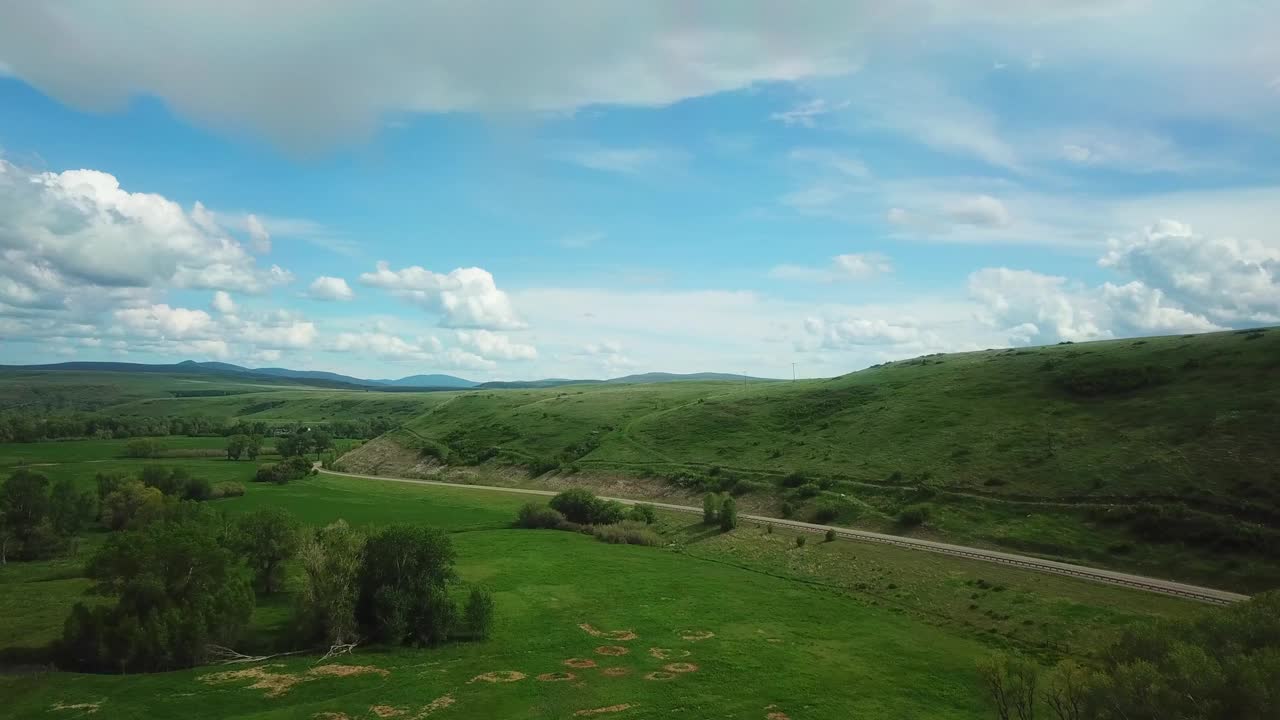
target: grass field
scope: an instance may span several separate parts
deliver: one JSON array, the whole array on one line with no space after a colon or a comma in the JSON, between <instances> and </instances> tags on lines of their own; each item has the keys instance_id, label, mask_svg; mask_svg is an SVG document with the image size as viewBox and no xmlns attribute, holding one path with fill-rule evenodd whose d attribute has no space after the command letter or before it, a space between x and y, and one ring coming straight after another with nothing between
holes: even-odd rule
<instances>
[{"instance_id":1,"label":"grass field","mask_svg":"<svg viewBox=\"0 0 1280 720\"><path fill-rule=\"evenodd\" d=\"M254 679L208 682L222 667L125 678L54 673L0 677L3 717L77 717L71 706L97 703L100 718L202 717L310 718L326 711L366 719L394 708L413 718L430 706L439 718L558 718L584 710L631 706L601 717L760 717L779 711L791 718L872 717L917 718L979 718L989 716L974 670L974 659L996 648L1016 647L1049 661L1065 655L1087 655L1120 626L1147 616L1183 616L1200 608L1178 600L939 556L842 541L796 547L790 534L743 528L721 536L674 515L660 520L666 548L605 545L581 534L508 529L515 510L527 498L492 492L318 476L281 486L248 483L246 496L213 503L232 515L268 505L285 507L310 525L342 518L364 527L402 521L443 527L453 533L462 579L491 586L499 603L499 621L491 641L429 650L365 650L337 663L377 668L347 677L315 673L312 658L284 658ZM57 560L0 567L0 647L27 647L57 636L65 613L87 586L76 561ZM245 647L286 621L291 602L287 593L259 606ZM247 479L254 463L181 458L175 462L212 479ZM125 468L158 461L72 462L41 468L52 476L90 477L103 465ZM591 636L579 626L635 632L634 641ZM504 684L472 679L494 672L521 673L525 678ZM573 673L572 681L538 680L539 674ZM672 662L695 665L693 672L664 671ZM81 560L100 539L101 534L82 541ZM575 659L591 660L597 667L573 668L563 663ZM670 650L665 660L651 656L650 647ZM267 692L283 683L296 683L275 697ZM596 651L614 646L627 650L619 656Z\"/></svg>"}]
</instances>

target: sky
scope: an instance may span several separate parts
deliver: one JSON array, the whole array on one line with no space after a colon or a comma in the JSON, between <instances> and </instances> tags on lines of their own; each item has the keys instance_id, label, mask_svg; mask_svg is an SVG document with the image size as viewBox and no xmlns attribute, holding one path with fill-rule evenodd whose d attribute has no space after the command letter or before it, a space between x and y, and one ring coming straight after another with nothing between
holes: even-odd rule
<instances>
[{"instance_id":1,"label":"sky","mask_svg":"<svg viewBox=\"0 0 1280 720\"><path fill-rule=\"evenodd\" d=\"M205 360L332 371L377 378L439 372L475 379L598 378L652 371L826 377L921 354L1279 324L1280 309L1280 3L1257 0L962 0L602 3L586 0L517 3L386 0L374 3L123 0L32 3L0 0L0 363Z\"/></svg>"}]
</instances>

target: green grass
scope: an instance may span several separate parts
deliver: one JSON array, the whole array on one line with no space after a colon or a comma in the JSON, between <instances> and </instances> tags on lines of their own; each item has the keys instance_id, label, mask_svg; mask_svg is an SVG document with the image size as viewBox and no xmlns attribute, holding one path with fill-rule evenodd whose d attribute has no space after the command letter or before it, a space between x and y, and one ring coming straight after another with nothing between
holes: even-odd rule
<instances>
[{"instance_id":1,"label":"green grass","mask_svg":"<svg viewBox=\"0 0 1280 720\"><path fill-rule=\"evenodd\" d=\"M773 703L792 718L871 717L984 718L989 714L974 672L974 659L994 649L1016 647L1049 661L1065 655L1089 655L1122 624L1153 616L1183 616L1200 608L1182 601L982 563L843 541L795 547L789 534L745 527L725 536L691 524L687 516L664 515L658 525L671 546L660 548L609 545L580 534L509 529L516 508L529 498L496 492L314 475L284 486L248 483L246 496L212 503L231 514L280 505L313 526L341 518L362 526L411 521L450 530L458 551L461 578L494 589L500 613L492 640L428 650L362 649L343 663L377 665L389 675L313 680L276 699L238 683L207 685L198 678L223 667L124 678L56 673L0 677L1 717L44 716L54 705L104 701L98 715L111 718L198 717L308 718L321 711L368 717L374 704L416 710L446 693L457 701L441 718L570 718L575 711L633 702L635 709L607 717L763 717ZM63 618L88 585L76 570L104 533L82 540L78 558L0 567L0 649L36 646L58 636ZM288 621L292 600L288 593L260 602L242 649L259 648ZM181 465L217 480L252 473L253 463L185 458ZM149 461L73 462L44 468L51 475L90 478L101 466L136 468ZM576 656L631 669L628 677L608 678L596 670L569 670L561 662ZM668 682L645 681L644 674L683 660L701 668ZM590 637L577 627L585 622L605 630L632 629L640 639L624 643ZM530 677L512 684L467 683L478 674L501 670L516 670ZM650 647L688 649L692 656L660 662L647 654ZM273 672L306 673L315 658L289 658ZM538 673L578 672L573 683L538 683ZM631 648L625 657L596 656L594 647L617 644ZM716 637L696 643L678 637L684 630L709 630ZM296 567L288 581L291 593L300 587Z\"/></svg>"}]
</instances>

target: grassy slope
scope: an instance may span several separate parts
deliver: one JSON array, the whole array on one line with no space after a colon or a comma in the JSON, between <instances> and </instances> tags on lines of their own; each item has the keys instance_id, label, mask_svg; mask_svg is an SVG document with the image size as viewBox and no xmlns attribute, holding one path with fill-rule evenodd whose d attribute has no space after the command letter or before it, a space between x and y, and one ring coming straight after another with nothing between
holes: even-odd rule
<instances>
[{"instance_id":1,"label":"grassy slope","mask_svg":"<svg viewBox=\"0 0 1280 720\"><path fill-rule=\"evenodd\" d=\"M801 517L825 498L840 505L842 523L887 528L900 507L930 497L938 508L932 529L954 538L1252 589L1280 585L1280 557L1244 557L1225 565L1218 553L1137 547L1123 529L1092 522L1089 512L1141 501L1182 504L1241 523L1264 521L1274 526L1280 516L1280 447L1274 431L1280 416L1280 331L1154 338L936 356L889 364L830 380L761 384L691 383L645 386L598 386L463 394L406 424L402 439L439 444L458 438L503 449L505 459L552 458L584 470L693 477L733 476L765 483L778 499L791 494L770 488L792 470L834 483L829 492L799 504ZM1063 378L1154 366L1165 382L1126 391L1087 397L1064 389Z\"/></svg>"},{"instance_id":2,"label":"grassy slope","mask_svg":"<svg viewBox=\"0 0 1280 720\"><path fill-rule=\"evenodd\" d=\"M496 590L501 618L492 641L427 651L365 651L344 662L378 665L391 675L313 681L275 699L237 683L210 686L197 681L208 669L130 678L52 674L0 677L3 717L43 716L55 703L105 702L99 715L114 717L307 717L329 711L370 718L369 707L383 704L415 710L447 692L458 701L442 718L567 717L577 710L636 702L635 710L618 718L659 716L681 711L699 716L764 717L764 706L776 703L793 718L856 717L985 717L987 712L973 672L973 658L993 647L1017 645L1051 657L1089 652L1116 626L1149 615L1184 615L1195 607L1181 601L977 563L854 543L817 543L797 550L790 535L750 529L721 536L674 517L663 520L672 549L610 546L576 534L505 529L521 496L316 476L285 486L249 484L247 496L215 503L232 514L268 505L285 507L308 523L324 523L340 517L361 525L417 521L453 531L463 580L485 584ZM0 647L40 642L56 636L69 607L87 585L70 560L0 567ZM689 649L700 671L664 684L641 678L663 664L647 655L651 646ZM538 683L532 676L565 670L559 663L574 656L632 669L630 677L608 678L588 669L573 683ZM593 647L615 643L589 637L576 627L584 621L606 629L631 628L641 635L625 658L594 656ZM180 461L195 473L222 479L245 479L254 469L252 463L193 459ZM249 641L284 623L291 602L287 594L259 606ZM531 677L509 685L466 684L476 674L515 669ZM44 469L52 475L90 478L101 464L70 462ZM717 637L697 644L677 637L683 629L711 629ZM312 659L283 660L285 672L305 672ZM82 559L102 535L83 543Z\"/></svg>"}]
</instances>

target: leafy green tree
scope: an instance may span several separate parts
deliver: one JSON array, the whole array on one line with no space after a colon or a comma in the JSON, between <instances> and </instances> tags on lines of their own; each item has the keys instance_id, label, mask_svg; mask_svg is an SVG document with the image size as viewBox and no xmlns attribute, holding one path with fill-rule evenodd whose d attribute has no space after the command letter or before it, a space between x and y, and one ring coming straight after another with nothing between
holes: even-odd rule
<instances>
[{"instance_id":1,"label":"leafy green tree","mask_svg":"<svg viewBox=\"0 0 1280 720\"><path fill-rule=\"evenodd\" d=\"M317 430L309 433L309 441L311 449L318 457L320 453L334 448L333 440L328 432L321 430Z\"/></svg>"},{"instance_id":2,"label":"leafy green tree","mask_svg":"<svg viewBox=\"0 0 1280 720\"><path fill-rule=\"evenodd\" d=\"M468 597L463 613L466 630L475 639L487 639L491 633L495 612L495 603L491 593L485 589L478 587L473 587Z\"/></svg>"},{"instance_id":3,"label":"leafy green tree","mask_svg":"<svg viewBox=\"0 0 1280 720\"><path fill-rule=\"evenodd\" d=\"M342 519L310 534L301 545L299 556L305 575L305 581L299 605L300 623L304 635L310 640L322 640L332 645L344 645L355 641L358 629L355 612L359 591L358 582L365 539L363 535L350 527Z\"/></svg>"},{"instance_id":4,"label":"leafy green tree","mask_svg":"<svg viewBox=\"0 0 1280 720\"><path fill-rule=\"evenodd\" d=\"M720 509L722 504L717 494L713 493L709 493L704 496L703 503L703 523L710 525L718 522Z\"/></svg>"},{"instance_id":5,"label":"leafy green tree","mask_svg":"<svg viewBox=\"0 0 1280 720\"><path fill-rule=\"evenodd\" d=\"M49 497L49 479L44 475L25 468L20 468L12 473L8 479L0 489L0 511L4 516L5 524L19 541L23 542L47 516L50 508Z\"/></svg>"},{"instance_id":6,"label":"leafy green tree","mask_svg":"<svg viewBox=\"0 0 1280 720\"><path fill-rule=\"evenodd\" d=\"M648 524L656 523L657 517L654 506L647 504L638 504L633 506L627 515L627 519Z\"/></svg>"},{"instance_id":7,"label":"leafy green tree","mask_svg":"<svg viewBox=\"0 0 1280 720\"><path fill-rule=\"evenodd\" d=\"M165 511L165 497L157 488L144 486L140 481L132 480L125 483L106 497L102 503L101 511L103 523L111 530L140 529L163 518Z\"/></svg>"},{"instance_id":8,"label":"leafy green tree","mask_svg":"<svg viewBox=\"0 0 1280 720\"><path fill-rule=\"evenodd\" d=\"M260 433L255 433L248 436L246 443L244 447L244 451L250 461L255 461L261 452L263 444L263 435Z\"/></svg>"},{"instance_id":9,"label":"leafy green tree","mask_svg":"<svg viewBox=\"0 0 1280 720\"><path fill-rule=\"evenodd\" d=\"M160 441L153 438L136 438L126 443L125 454L127 457L138 458L151 458L158 457L165 447Z\"/></svg>"},{"instance_id":10,"label":"leafy green tree","mask_svg":"<svg viewBox=\"0 0 1280 720\"><path fill-rule=\"evenodd\" d=\"M267 507L243 516L237 521L235 548L245 559L254 576L255 584L261 592L269 594L279 591L283 578L284 563L295 555L300 545L300 529L298 523L288 511L280 507Z\"/></svg>"},{"instance_id":11,"label":"leafy green tree","mask_svg":"<svg viewBox=\"0 0 1280 720\"><path fill-rule=\"evenodd\" d=\"M74 537L83 531L96 515L96 504L94 496L89 493L78 490L72 480L65 478L54 483L50 492L50 520L54 531L61 537Z\"/></svg>"},{"instance_id":12,"label":"leafy green tree","mask_svg":"<svg viewBox=\"0 0 1280 720\"><path fill-rule=\"evenodd\" d=\"M626 508L619 503L598 498L590 491L583 488L573 488L557 494L549 503L551 507L559 512L569 521L580 524L612 524L620 521L626 516Z\"/></svg>"},{"instance_id":13,"label":"leafy green tree","mask_svg":"<svg viewBox=\"0 0 1280 720\"><path fill-rule=\"evenodd\" d=\"M60 652L62 665L86 671L142 672L191 667L205 661L209 644L233 644L250 617L254 604L253 593L242 566L230 551L220 543L212 522L190 522L157 523L142 530L113 534L86 567L86 574L96 582L93 592L115 598L115 604L90 607L78 603L65 623Z\"/></svg>"},{"instance_id":14,"label":"leafy green tree","mask_svg":"<svg viewBox=\"0 0 1280 720\"><path fill-rule=\"evenodd\" d=\"M122 487L125 483L129 481L129 477L125 474L120 472L114 472L108 473L100 472L95 475L95 481L97 492L97 498L100 505L104 502L106 497Z\"/></svg>"},{"instance_id":15,"label":"leafy green tree","mask_svg":"<svg viewBox=\"0 0 1280 720\"><path fill-rule=\"evenodd\" d=\"M242 434L231 435L227 440L226 448L227 458L230 460L239 460L245 453L249 444L249 436Z\"/></svg>"},{"instance_id":16,"label":"leafy green tree","mask_svg":"<svg viewBox=\"0 0 1280 720\"><path fill-rule=\"evenodd\" d=\"M978 668L980 676L1000 720L1033 720L1039 700L1037 689L1039 673L1038 667L1031 661L999 655L979 660Z\"/></svg>"},{"instance_id":17,"label":"leafy green tree","mask_svg":"<svg viewBox=\"0 0 1280 720\"><path fill-rule=\"evenodd\" d=\"M456 619L456 609L449 598L446 585L457 577L453 568L456 556L449 536L437 529L407 526L390 526L368 539L363 552L359 582L360 593L357 608L357 618L368 635L384 642L398 644L435 645L447 639Z\"/></svg>"},{"instance_id":18,"label":"leafy green tree","mask_svg":"<svg viewBox=\"0 0 1280 720\"><path fill-rule=\"evenodd\" d=\"M738 520L735 500L730 496L725 496L720 506L718 518L721 530L727 532L737 527Z\"/></svg>"},{"instance_id":19,"label":"leafy green tree","mask_svg":"<svg viewBox=\"0 0 1280 720\"><path fill-rule=\"evenodd\" d=\"M142 469L139 477L144 485L158 490L165 495L180 495L190 475L185 468L177 467L165 467L154 465L148 465Z\"/></svg>"}]
</instances>

